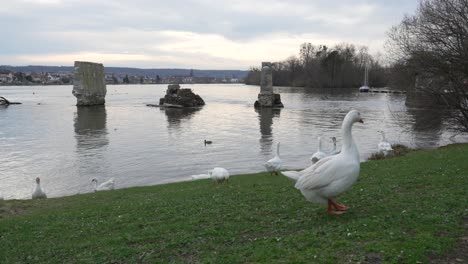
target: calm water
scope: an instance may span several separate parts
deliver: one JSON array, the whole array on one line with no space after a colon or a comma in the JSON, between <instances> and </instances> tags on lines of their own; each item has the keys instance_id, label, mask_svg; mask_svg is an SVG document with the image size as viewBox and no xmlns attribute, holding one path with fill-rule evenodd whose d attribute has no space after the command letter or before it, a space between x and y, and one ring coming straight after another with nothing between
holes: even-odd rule
<instances>
[{"instance_id":1,"label":"calm water","mask_svg":"<svg viewBox=\"0 0 468 264\"><path fill-rule=\"evenodd\" d=\"M177 181L189 180L191 175L205 173L211 168L219 166L227 168L231 174L264 171L263 163L272 157L277 142L281 142L281 154L286 168L302 168L308 166L310 156L317 150L317 136L323 136L325 148L331 149L331 136L337 136L339 146L341 142L340 128L343 117L352 108L360 110L366 124L356 124L353 131L363 161L375 150L380 138L378 130L386 130L388 141L419 147L433 147L467 139L452 136L446 129L446 119L441 111L407 109L404 105L404 95L370 94L360 94L354 91L344 90L325 93L295 88L275 88L281 95L286 108L279 110L265 110L258 112L252 107L260 87L252 85L183 85L192 89L203 97L207 106L194 110L163 109L148 107L144 103L157 103L165 91L167 85L143 85L109 86L105 107L79 108L75 106L76 100L71 94L72 86L0 87L0 95L23 104L0 108L0 190L7 200L29 198L35 183L35 177L40 176L49 197L63 196L92 191L91 178L97 178L102 181L114 176L117 188L158 184ZM204 147L203 139L212 140L214 144Z\"/></svg>"}]
</instances>

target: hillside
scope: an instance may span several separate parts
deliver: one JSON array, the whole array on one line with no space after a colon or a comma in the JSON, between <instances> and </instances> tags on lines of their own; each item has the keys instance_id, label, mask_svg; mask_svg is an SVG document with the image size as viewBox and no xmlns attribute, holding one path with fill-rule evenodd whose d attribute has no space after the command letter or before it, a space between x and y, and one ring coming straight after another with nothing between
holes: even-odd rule
<instances>
[{"instance_id":1,"label":"hillside","mask_svg":"<svg viewBox=\"0 0 468 264\"><path fill-rule=\"evenodd\" d=\"M190 73L191 69L145 69L135 68L113 67L105 67L106 73L112 73L122 75L126 74L131 75L147 76L153 78L154 78L158 75L162 78L172 76L181 76L179 75L188 76ZM73 72L73 66L14 66L0 65L0 70L7 70L15 72L34 72L38 73L43 72L47 72L51 73L58 72ZM193 69L193 75L197 77L209 77L222 78L226 77L243 78L247 75L248 71L238 70L201 70Z\"/></svg>"}]
</instances>

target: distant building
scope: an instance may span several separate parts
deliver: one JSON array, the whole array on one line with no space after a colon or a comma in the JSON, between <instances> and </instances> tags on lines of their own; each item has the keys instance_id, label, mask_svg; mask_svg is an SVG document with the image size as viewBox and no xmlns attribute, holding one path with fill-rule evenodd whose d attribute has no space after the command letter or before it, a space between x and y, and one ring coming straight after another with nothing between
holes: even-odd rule
<instances>
[{"instance_id":1,"label":"distant building","mask_svg":"<svg viewBox=\"0 0 468 264\"><path fill-rule=\"evenodd\" d=\"M11 73L0 73L0 83L12 83L14 78L14 77L13 73L9 72Z\"/></svg>"},{"instance_id":2,"label":"distant building","mask_svg":"<svg viewBox=\"0 0 468 264\"><path fill-rule=\"evenodd\" d=\"M55 74L53 74L47 73L47 83L59 83L61 82L61 78Z\"/></svg>"},{"instance_id":3,"label":"distant building","mask_svg":"<svg viewBox=\"0 0 468 264\"><path fill-rule=\"evenodd\" d=\"M176 76L171 76L168 78L168 82L170 83L174 83L185 84L194 83L194 77L190 76L182 75L174 75Z\"/></svg>"}]
</instances>

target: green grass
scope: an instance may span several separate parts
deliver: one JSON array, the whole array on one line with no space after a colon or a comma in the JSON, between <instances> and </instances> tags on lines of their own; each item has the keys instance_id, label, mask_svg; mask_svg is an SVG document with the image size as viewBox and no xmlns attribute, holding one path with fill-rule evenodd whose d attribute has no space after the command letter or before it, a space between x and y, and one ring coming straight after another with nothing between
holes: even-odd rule
<instances>
[{"instance_id":1,"label":"green grass","mask_svg":"<svg viewBox=\"0 0 468 264\"><path fill-rule=\"evenodd\" d=\"M233 176L229 183L217 186L207 180L128 189L44 200L6 201L0 203L0 263L176 263L202 262L206 263L275 262L330 263L365 262L372 263L406 263L427 262L430 256L445 254L463 234L463 221L467 218L468 190L468 145L455 145L435 150L411 152L402 157L363 163L359 181L338 200L352 208L342 216L327 215L325 207L308 203L294 186L293 182L282 176L271 176L267 173Z\"/></svg>"}]
</instances>

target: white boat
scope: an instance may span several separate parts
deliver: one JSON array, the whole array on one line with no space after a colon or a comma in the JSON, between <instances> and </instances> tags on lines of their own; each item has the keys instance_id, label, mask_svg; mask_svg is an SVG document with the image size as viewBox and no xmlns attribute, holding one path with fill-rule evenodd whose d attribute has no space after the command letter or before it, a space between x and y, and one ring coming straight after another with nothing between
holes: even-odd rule
<instances>
[{"instance_id":1,"label":"white boat","mask_svg":"<svg viewBox=\"0 0 468 264\"><path fill-rule=\"evenodd\" d=\"M362 85L359 89L359 92L369 92L369 87L365 85L363 87Z\"/></svg>"},{"instance_id":2,"label":"white boat","mask_svg":"<svg viewBox=\"0 0 468 264\"><path fill-rule=\"evenodd\" d=\"M364 78L364 82L363 86L362 86L359 88L359 92L369 92L370 89L368 85L368 70L367 63L365 67Z\"/></svg>"}]
</instances>

